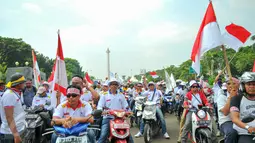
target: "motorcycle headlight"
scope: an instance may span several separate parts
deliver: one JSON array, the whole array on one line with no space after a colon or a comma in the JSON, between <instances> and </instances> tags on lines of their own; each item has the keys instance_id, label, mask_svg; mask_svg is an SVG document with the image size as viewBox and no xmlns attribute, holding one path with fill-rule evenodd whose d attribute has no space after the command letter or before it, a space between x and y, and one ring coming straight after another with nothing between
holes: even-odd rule
<instances>
[{"instance_id":1,"label":"motorcycle headlight","mask_svg":"<svg viewBox=\"0 0 255 143\"><path fill-rule=\"evenodd\" d=\"M197 113L197 116L202 119L206 117L206 115L205 111L201 110L200 109Z\"/></svg>"}]
</instances>

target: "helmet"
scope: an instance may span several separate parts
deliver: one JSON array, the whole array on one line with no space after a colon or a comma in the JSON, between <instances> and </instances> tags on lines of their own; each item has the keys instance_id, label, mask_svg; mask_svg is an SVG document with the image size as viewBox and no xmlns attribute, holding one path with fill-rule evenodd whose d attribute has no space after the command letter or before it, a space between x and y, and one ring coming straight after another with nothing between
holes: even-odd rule
<instances>
[{"instance_id":1,"label":"helmet","mask_svg":"<svg viewBox=\"0 0 255 143\"><path fill-rule=\"evenodd\" d=\"M245 72L241 77L240 79L241 83L240 90L244 92L246 92L245 89L244 84L246 84L246 83L255 81L255 72Z\"/></svg>"},{"instance_id":2,"label":"helmet","mask_svg":"<svg viewBox=\"0 0 255 143\"><path fill-rule=\"evenodd\" d=\"M111 78L109 82L108 81L108 86L110 86L112 82L117 82L118 84L119 85L120 85L119 81L115 78Z\"/></svg>"},{"instance_id":3,"label":"helmet","mask_svg":"<svg viewBox=\"0 0 255 143\"><path fill-rule=\"evenodd\" d=\"M241 83L243 83L246 84L244 83L255 81L255 72L246 72L241 76L240 81L241 79Z\"/></svg>"},{"instance_id":4,"label":"helmet","mask_svg":"<svg viewBox=\"0 0 255 143\"><path fill-rule=\"evenodd\" d=\"M16 73L12 75L11 78L10 82L12 82L11 87L12 85L12 87L23 83L26 82L26 81L23 75L19 73Z\"/></svg>"}]
</instances>

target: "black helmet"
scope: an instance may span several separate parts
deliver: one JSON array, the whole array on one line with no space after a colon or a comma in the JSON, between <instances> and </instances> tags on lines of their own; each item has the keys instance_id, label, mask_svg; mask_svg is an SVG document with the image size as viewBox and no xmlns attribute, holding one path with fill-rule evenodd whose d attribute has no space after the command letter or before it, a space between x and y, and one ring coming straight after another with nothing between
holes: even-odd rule
<instances>
[{"instance_id":1,"label":"black helmet","mask_svg":"<svg viewBox=\"0 0 255 143\"><path fill-rule=\"evenodd\" d=\"M245 92L245 89L244 84L245 84L249 82L255 82L255 72L246 72L241 76L240 80L241 84L241 90Z\"/></svg>"},{"instance_id":2,"label":"black helmet","mask_svg":"<svg viewBox=\"0 0 255 143\"><path fill-rule=\"evenodd\" d=\"M23 75L19 73L16 73L12 75L11 78L10 82L12 82L11 87L12 85L12 87L20 84L26 82L25 78L23 79L20 78L25 77ZM17 81L18 80L20 79L20 81ZM15 82L16 80L17 82Z\"/></svg>"}]
</instances>

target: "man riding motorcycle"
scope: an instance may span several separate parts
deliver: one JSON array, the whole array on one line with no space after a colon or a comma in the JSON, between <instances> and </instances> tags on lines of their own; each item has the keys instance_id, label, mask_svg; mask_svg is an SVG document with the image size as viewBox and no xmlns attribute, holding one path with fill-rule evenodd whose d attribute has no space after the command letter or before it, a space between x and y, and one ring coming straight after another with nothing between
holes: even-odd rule
<instances>
[{"instance_id":1,"label":"man riding motorcycle","mask_svg":"<svg viewBox=\"0 0 255 143\"><path fill-rule=\"evenodd\" d=\"M76 85L71 85L67 87L67 96L66 94L67 99L68 100L62 103L55 109L51 123L53 126L56 125L63 125L63 127L68 128L70 128L78 123L93 123L94 121L93 117L91 117L92 109L92 108L89 103L81 101L80 99L82 91L80 87ZM88 137L91 143L95 143L95 137L93 130L88 130ZM53 133L51 142L54 143L56 142L58 136L54 133Z\"/></svg>"},{"instance_id":2,"label":"man riding motorcycle","mask_svg":"<svg viewBox=\"0 0 255 143\"><path fill-rule=\"evenodd\" d=\"M185 109L186 109L188 113L186 114L186 118L182 133L181 139L182 143L186 143L187 142L188 134L190 131L192 127L192 110L194 110L198 109L198 105L200 104L207 105L205 106L209 105L207 100L206 97L203 92L199 91L199 85L195 80L191 80L189 84L190 84L191 89L190 93L189 91L185 97L184 103L183 105ZM216 134L212 133L212 140L213 142L217 142ZM191 103L188 102L191 101Z\"/></svg>"},{"instance_id":3,"label":"man riding motorcycle","mask_svg":"<svg viewBox=\"0 0 255 143\"><path fill-rule=\"evenodd\" d=\"M47 95L47 93L45 92L47 92L45 87L41 86L40 88L39 86L37 93L34 97L32 103L32 107L39 106L43 107L45 110L50 110L52 109L51 102L51 97Z\"/></svg>"},{"instance_id":4,"label":"man riding motorcycle","mask_svg":"<svg viewBox=\"0 0 255 143\"><path fill-rule=\"evenodd\" d=\"M156 113L161 121L162 127L162 132L165 138L168 139L170 138L167 132L166 125L166 123L162 112L160 108L160 102L162 95L161 91L157 90L155 86L154 82L149 82L148 84L149 90L144 92L142 95L147 97L149 101L150 100L155 102L159 105L158 106L156 110ZM141 120L140 131L134 136L137 137L141 137L143 134L144 129L144 125L143 120Z\"/></svg>"},{"instance_id":5,"label":"man riding motorcycle","mask_svg":"<svg viewBox=\"0 0 255 143\"><path fill-rule=\"evenodd\" d=\"M230 109L232 121L234 124L234 129L237 130L238 134L239 134L238 143L244 143L242 142L249 143L254 143L253 136L254 138L255 132L255 121L253 121L249 123L243 123L242 120L244 117L252 115L255 116L255 72L245 72L241 77L241 87L242 91L239 95L232 98L230 105Z\"/></svg>"},{"instance_id":6,"label":"man riding motorcycle","mask_svg":"<svg viewBox=\"0 0 255 143\"><path fill-rule=\"evenodd\" d=\"M129 110L129 107L124 95L122 93L118 92L119 83L116 79L112 78L109 82L108 85L109 83L110 90L103 95L102 94L98 103L97 109L100 110L106 110L104 111L111 110ZM110 116L107 115L103 117L100 136L98 140L98 143L105 143L109 135L110 127L110 120L114 119L112 118L114 117ZM131 137L130 135L129 143L133 143L132 135Z\"/></svg>"}]
</instances>

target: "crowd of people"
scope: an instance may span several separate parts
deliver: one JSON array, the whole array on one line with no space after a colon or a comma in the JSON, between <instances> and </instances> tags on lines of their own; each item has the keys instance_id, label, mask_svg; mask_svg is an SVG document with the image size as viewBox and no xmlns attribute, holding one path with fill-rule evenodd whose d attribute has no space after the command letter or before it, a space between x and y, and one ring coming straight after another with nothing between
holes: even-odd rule
<instances>
[{"instance_id":1,"label":"crowd of people","mask_svg":"<svg viewBox=\"0 0 255 143\"><path fill-rule=\"evenodd\" d=\"M165 118L162 112L162 98L170 94L174 100L176 114L180 121L180 134L177 142L187 143L188 139L188 135L191 131L192 125L192 113L201 105L210 107L210 113L212 124L212 134L211 138L213 143L218 142L217 136L224 135L224 143L242 143L240 142L253 143L252 139L255 132L255 120L248 124L241 121L248 116L255 116L255 72L245 72L239 79L232 77L223 79L220 72L216 79L212 88L206 81L191 80L187 83L180 81L177 82L177 86L169 91L166 90L166 86L162 83L147 82L145 77L143 77L143 82L139 82L132 84L129 83L124 85L114 78L106 81L103 83L98 82L94 87L87 82L86 79L78 75L72 77L71 83L66 90L66 96L59 91L56 92L56 106L52 106L52 93L49 82L43 82L38 88L34 87L32 79L26 79L22 74L18 73L12 75L10 80L6 85L4 81L0 81L0 112L1 118L0 141L6 143L21 143L26 130L25 123L25 117L26 113L24 109L29 108L41 107L46 110L50 111L52 118L49 123L51 126L60 125L64 127L69 128L79 123L93 123L94 121L92 114L93 110L123 110L135 112L134 103L134 99L139 96L145 96L146 100L155 102L157 105L156 112L158 120L160 120L163 137L169 139L170 137L167 131ZM88 139L92 142L104 143L107 139L109 135L110 125L110 121L114 117L107 115L103 115L100 136L96 142L95 134L92 130L88 131ZM140 125L139 132L134 136L137 138L142 137L144 133L144 121L140 119ZM51 142L55 143L58 136L53 132ZM128 102L125 95L132 96L132 100ZM128 142L134 142L131 135Z\"/></svg>"}]
</instances>

